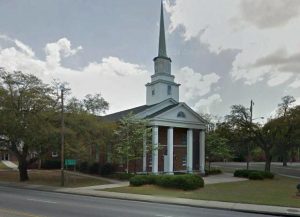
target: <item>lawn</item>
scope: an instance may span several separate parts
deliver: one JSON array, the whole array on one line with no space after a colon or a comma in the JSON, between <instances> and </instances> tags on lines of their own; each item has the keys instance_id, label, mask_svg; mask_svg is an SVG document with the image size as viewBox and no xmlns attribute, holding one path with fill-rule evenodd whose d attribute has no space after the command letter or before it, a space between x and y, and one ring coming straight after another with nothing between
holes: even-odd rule
<instances>
[{"instance_id":1,"label":"lawn","mask_svg":"<svg viewBox=\"0 0 300 217\"><path fill-rule=\"evenodd\" d=\"M9 168L0 161L0 170L4 170Z\"/></svg>"},{"instance_id":2,"label":"lawn","mask_svg":"<svg viewBox=\"0 0 300 217\"><path fill-rule=\"evenodd\" d=\"M300 208L300 198L295 196L297 191L296 186L299 180L278 176L276 176L274 180L254 181L247 181L231 183L225 183L208 185L201 189L192 191L172 190L149 185L140 187L126 187L107 189L105 191L128 193L150 195L155 195L172 197L196 199L203 200L207 200L231 202L270 205L294 207Z\"/></svg>"},{"instance_id":3,"label":"lawn","mask_svg":"<svg viewBox=\"0 0 300 217\"><path fill-rule=\"evenodd\" d=\"M30 170L29 173L30 181L26 182L29 184L45 185L49 186L58 187L60 186L60 171L58 170ZM105 180L94 178L88 177L72 174L66 174L65 183L66 183L66 187L82 187L86 186L99 185L108 184L110 183ZM19 176L18 171L0 171L0 181L9 182L18 182L19 178Z\"/></svg>"}]
</instances>

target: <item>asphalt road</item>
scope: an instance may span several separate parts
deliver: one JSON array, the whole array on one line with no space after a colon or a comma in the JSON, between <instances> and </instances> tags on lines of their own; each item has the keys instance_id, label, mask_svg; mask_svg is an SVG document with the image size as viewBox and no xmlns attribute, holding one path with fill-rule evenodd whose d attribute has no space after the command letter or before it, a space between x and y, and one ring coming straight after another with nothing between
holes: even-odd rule
<instances>
[{"instance_id":1,"label":"asphalt road","mask_svg":"<svg viewBox=\"0 0 300 217\"><path fill-rule=\"evenodd\" d=\"M3 217L183 217L187 216L208 217L267 217L267 215L251 214L238 212L190 207L171 205L152 203L140 202L121 200L100 198L56 193L13 188L0 186L0 216Z\"/></svg>"},{"instance_id":2,"label":"asphalt road","mask_svg":"<svg viewBox=\"0 0 300 217\"><path fill-rule=\"evenodd\" d=\"M282 163L274 162L271 165L271 171L274 173L278 174L292 177L296 178L300 178L300 163L288 163L288 166L283 168ZM237 162L214 162L216 163L212 163L213 168L215 166L223 168L232 169L232 170L239 169L246 169L246 163L244 162L241 163ZM250 165L250 169L259 170L264 170L264 168L265 164L262 162L251 162Z\"/></svg>"}]
</instances>

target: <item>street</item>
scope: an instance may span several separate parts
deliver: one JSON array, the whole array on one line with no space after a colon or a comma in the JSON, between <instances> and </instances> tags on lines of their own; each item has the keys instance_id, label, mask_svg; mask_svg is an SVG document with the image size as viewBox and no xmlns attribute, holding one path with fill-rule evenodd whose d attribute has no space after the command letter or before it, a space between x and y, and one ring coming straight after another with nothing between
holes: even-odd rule
<instances>
[{"instance_id":1,"label":"street","mask_svg":"<svg viewBox=\"0 0 300 217\"><path fill-rule=\"evenodd\" d=\"M127 217L181 217L187 216L208 217L267 217L267 215L251 214L238 212L190 207L142 202L102 198L55 193L5 187L0 187L0 216L3 217L97 217L114 217L118 216Z\"/></svg>"},{"instance_id":2,"label":"street","mask_svg":"<svg viewBox=\"0 0 300 217\"><path fill-rule=\"evenodd\" d=\"M271 167L271 172L275 173L276 174L287 176L296 178L300 178L300 163L288 163L288 166L283 168L282 163L278 162L272 162ZM246 169L246 163L244 162L215 162L211 164L214 167L218 167L231 170L233 171L236 169ZM251 162L250 165L250 169L257 170L264 170L264 166L265 166L263 162Z\"/></svg>"}]
</instances>

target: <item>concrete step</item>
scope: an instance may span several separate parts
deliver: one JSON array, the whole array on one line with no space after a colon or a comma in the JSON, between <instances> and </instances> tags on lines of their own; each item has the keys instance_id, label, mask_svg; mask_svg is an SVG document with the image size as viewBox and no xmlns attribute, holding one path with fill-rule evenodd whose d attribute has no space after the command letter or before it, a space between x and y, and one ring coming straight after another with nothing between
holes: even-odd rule
<instances>
[{"instance_id":1,"label":"concrete step","mask_svg":"<svg viewBox=\"0 0 300 217\"><path fill-rule=\"evenodd\" d=\"M2 163L9 168L14 170L18 170L18 165L17 165L14 163L10 161L8 161L2 160Z\"/></svg>"}]
</instances>

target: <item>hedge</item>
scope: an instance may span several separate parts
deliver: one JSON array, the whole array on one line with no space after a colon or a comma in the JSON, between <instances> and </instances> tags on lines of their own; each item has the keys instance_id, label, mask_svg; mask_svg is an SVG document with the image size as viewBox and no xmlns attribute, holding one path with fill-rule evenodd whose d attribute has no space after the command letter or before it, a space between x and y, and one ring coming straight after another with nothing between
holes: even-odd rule
<instances>
[{"instance_id":1,"label":"hedge","mask_svg":"<svg viewBox=\"0 0 300 217\"><path fill-rule=\"evenodd\" d=\"M253 170L237 170L234 172L234 176L237 177L248 178L254 180L273 179L274 178L274 174L270 172L261 171Z\"/></svg>"},{"instance_id":2,"label":"hedge","mask_svg":"<svg viewBox=\"0 0 300 217\"><path fill-rule=\"evenodd\" d=\"M223 173L222 172L222 170L217 168L211 168L210 170L206 169L205 172L206 175L215 175Z\"/></svg>"},{"instance_id":3,"label":"hedge","mask_svg":"<svg viewBox=\"0 0 300 217\"><path fill-rule=\"evenodd\" d=\"M204 187L204 182L201 176L189 174L184 174L186 175L139 175L135 176L130 179L130 185L133 186L140 186L148 184L155 185L167 188L173 188L187 190L193 190L202 187Z\"/></svg>"}]
</instances>

